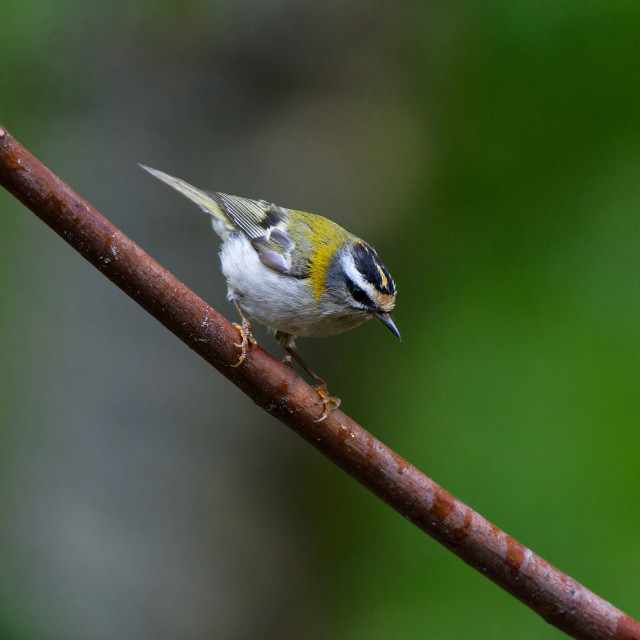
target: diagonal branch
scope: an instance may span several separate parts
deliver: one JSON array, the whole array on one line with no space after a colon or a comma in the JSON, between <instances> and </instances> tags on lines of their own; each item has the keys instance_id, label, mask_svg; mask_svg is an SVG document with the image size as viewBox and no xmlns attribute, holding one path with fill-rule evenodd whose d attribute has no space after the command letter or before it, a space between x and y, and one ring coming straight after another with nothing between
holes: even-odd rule
<instances>
[{"instance_id":1,"label":"diagonal branch","mask_svg":"<svg viewBox=\"0 0 640 640\"><path fill-rule=\"evenodd\" d=\"M291 370L259 348L252 348L243 366L236 368L238 331L228 321L185 286L83 200L0 127L0 183L106 276L191 348L247 394L254 402L279 419L402 515L539 614L548 622L576 638L610 640L640 640L640 624L516 541L428 478L340 411L335 411L323 422L316 422L320 409L316 392Z\"/></svg>"}]
</instances>

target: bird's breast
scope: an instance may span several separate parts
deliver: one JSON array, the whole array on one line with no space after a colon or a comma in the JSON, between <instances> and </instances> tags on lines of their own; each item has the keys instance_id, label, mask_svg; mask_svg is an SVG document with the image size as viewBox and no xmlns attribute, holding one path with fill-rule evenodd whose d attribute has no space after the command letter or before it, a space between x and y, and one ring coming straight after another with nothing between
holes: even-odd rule
<instances>
[{"instance_id":1,"label":"bird's breast","mask_svg":"<svg viewBox=\"0 0 640 640\"><path fill-rule=\"evenodd\" d=\"M223 243L220 254L222 272L226 279L229 290L229 298L237 298L241 306L246 312L273 329L304 337L323 337L337 334L359 325L367 318L362 315L344 315L340 308L322 300L317 300L314 290L314 284L308 279L300 279L280 273L269 268L261 262L256 251L244 234L235 234Z\"/></svg>"}]
</instances>

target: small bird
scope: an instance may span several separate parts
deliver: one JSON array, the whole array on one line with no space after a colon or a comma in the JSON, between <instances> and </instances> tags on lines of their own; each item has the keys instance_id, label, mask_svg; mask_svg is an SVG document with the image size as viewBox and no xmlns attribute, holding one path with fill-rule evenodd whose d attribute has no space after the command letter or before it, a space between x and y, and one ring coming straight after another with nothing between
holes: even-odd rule
<instances>
[{"instance_id":1,"label":"small bird","mask_svg":"<svg viewBox=\"0 0 640 640\"><path fill-rule=\"evenodd\" d=\"M295 350L295 337L325 337L344 332L371 318L377 318L400 339L400 334L389 314L395 305L396 286L388 271L372 247L327 218L306 212L284 208L263 200L256 200L198 189L182 180L144 165L139 165L144 169L191 200L211 216L212 227L222 240L220 255L222 271L228 286L227 298L237 308L242 324L236 325L243 340L238 346L241 350L237 366L244 362L250 345L256 345L246 313L275 331L275 339L303 368L312 378L323 406L320 422L340 404L340 400L329 395L326 383L312 371Z\"/></svg>"}]
</instances>

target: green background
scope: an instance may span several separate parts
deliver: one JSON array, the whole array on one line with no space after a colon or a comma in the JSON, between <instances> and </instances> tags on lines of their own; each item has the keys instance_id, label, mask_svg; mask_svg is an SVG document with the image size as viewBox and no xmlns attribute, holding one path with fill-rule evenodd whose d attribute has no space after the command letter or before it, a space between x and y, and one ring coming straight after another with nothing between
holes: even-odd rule
<instances>
[{"instance_id":1,"label":"green background","mask_svg":"<svg viewBox=\"0 0 640 640\"><path fill-rule=\"evenodd\" d=\"M353 418L451 492L546 559L636 618L640 617L640 215L640 4L631 2L460 2L446 3L200 1L57 2L4 0L0 9L0 123L121 229L214 306L233 319L217 264L217 242L201 212L136 167L140 161L205 187L325 214L374 244L399 286L395 320L404 338L400 344L378 322L326 341L300 340L298 347ZM234 389L71 250L6 192L0 192L0 446L0 637L24 639L199 638L561 638L560 633L397 515ZM258 330L260 343L279 357L277 343Z\"/></svg>"}]
</instances>

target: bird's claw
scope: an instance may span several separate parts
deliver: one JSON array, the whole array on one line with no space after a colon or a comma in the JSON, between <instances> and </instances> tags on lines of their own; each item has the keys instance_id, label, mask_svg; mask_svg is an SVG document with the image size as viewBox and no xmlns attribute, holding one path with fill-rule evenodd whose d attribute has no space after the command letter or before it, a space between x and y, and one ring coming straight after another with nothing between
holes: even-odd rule
<instances>
[{"instance_id":1,"label":"bird's claw","mask_svg":"<svg viewBox=\"0 0 640 640\"><path fill-rule=\"evenodd\" d=\"M233 324L238 330L242 339L242 343L237 343L234 345L241 349L241 353L238 362L232 367L239 367L245 360L250 346L257 346L257 342L253 337L251 331L251 324L247 319L243 317L241 324Z\"/></svg>"},{"instance_id":2,"label":"bird's claw","mask_svg":"<svg viewBox=\"0 0 640 640\"><path fill-rule=\"evenodd\" d=\"M314 421L317 422L321 422L326 419L328 415L338 408L341 402L341 399L330 395L326 384L323 380L317 379L313 388L318 395L323 406L323 412L320 418Z\"/></svg>"}]
</instances>

